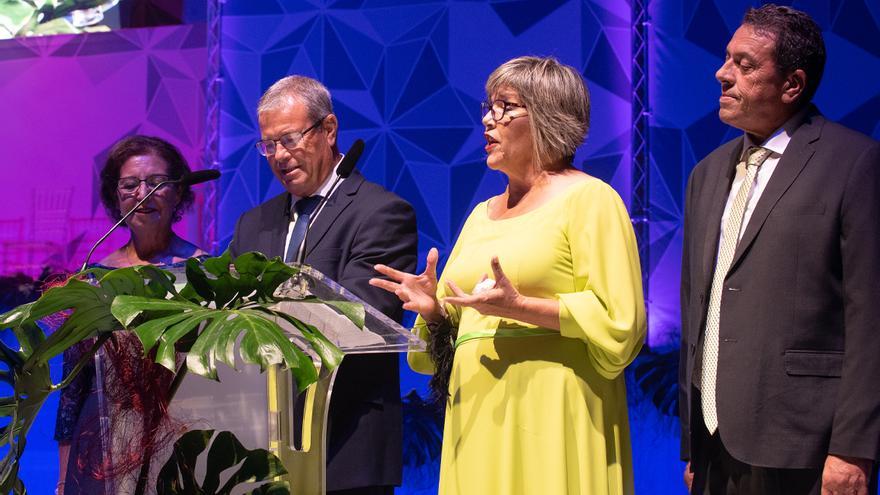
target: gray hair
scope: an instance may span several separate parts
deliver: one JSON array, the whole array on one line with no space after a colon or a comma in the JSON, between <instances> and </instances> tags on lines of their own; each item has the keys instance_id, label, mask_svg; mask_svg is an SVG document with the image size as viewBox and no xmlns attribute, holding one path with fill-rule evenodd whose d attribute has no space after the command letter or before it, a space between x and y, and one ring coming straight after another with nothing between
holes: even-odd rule
<instances>
[{"instance_id":1,"label":"gray hair","mask_svg":"<svg viewBox=\"0 0 880 495\"><path fill-rule=\"evenodd\" d=\"M258 102L257 111L258 115L266 111L274 109L285 104L292 104L296 103L306 105L310 120L317 120L333 113L330 94L327 88L317 80L305 76L293 75L282 78L274 83L262 96Z\"/></svg>"},{"instance_id":2,"label":"gray hair","mask_svg":"<svg viewBox=\"0 0 880 495\"><path fill-rule=\"evenodd\" d=\"M523 56L507 61L492 72L486 83L486 92L489 97L504 88L515 90L519 95L530 116L534 158L537 165L544 168L561 159L571 164L576 150L584 141L590 125L590 96L585 81L573 67L563 64L553 57Z\"/></svg>"}]
</instances>

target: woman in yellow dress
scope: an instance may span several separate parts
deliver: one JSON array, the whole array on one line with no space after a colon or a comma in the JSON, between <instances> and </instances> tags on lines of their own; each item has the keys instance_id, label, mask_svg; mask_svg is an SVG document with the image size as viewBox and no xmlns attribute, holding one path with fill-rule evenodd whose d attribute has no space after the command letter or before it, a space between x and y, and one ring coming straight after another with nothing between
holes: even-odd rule
<instances>
[{"instance_id":1,"label":"woman in yellow dress","mask_svg":"<svg viewBox=\"0 0 880 495\"><path fill-rule=\"evenodd\" d=\"M483 119L488 166L505 174L509 184L503 193L477 205L465 223L438 284L436 276L437 250L429 251L426 270L417 276L379 265L375 269L391 280L373 279L370 283L399 295L405 309L420 313L413 330L429 342L428 353L411 352L407 358L414 371L434 374L430 386L447 401L440 474L439 494L628 494L634 492L623 368L635 358L643 342L646 325L637 247L627 211L613 188L573 167L574 154L588 131L590 106L587 88L576 70L552 58L522 57L505 62L488 77Z\"/></svg>"}]
</instances>

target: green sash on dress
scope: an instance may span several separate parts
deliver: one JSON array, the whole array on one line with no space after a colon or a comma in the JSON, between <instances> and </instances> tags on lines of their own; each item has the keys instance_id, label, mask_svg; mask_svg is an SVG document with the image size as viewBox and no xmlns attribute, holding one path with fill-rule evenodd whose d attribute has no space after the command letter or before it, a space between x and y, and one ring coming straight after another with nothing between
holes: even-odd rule
<instances>
[{"instance_id":1,"label":"green sash on dress","mask_svg":"<svg viewBox=\"0 0 880 495\"><path fill-rule=\"evenodd\" d=\"M503 337L530 337L552 335L561 335L558 331L537 327L539 328L501 328L490 330L481 330L469 332L459 335L456 339L454 347L457 349L460 345L468 341L476 339Z\"/></svg>"}]
</instances>

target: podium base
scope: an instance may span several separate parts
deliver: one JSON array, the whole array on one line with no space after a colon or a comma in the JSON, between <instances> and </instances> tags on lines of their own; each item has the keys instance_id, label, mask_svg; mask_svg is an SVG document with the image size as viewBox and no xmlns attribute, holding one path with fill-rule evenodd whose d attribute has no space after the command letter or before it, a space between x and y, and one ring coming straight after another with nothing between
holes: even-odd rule
<instances>
[{"instance_id":1,"label":"podium base","mask_svg":"<svg viewBox=\"0 0 880 495\"><path fill-rule=\"evenodd\" d=\"M338 368L329 372L323 367L319 368L319 380L307 388L301 425L302 431L302 446L298 449L294 442L295 416L294 412L295 386L290 373L284 371L275 365L267 370L268 402L269 450L277 456L289 473L281 478L290 484L291 495L307 494L324 495L326 491L326 438L329 407L332 390Z\"/></svg>"}]
</instances>

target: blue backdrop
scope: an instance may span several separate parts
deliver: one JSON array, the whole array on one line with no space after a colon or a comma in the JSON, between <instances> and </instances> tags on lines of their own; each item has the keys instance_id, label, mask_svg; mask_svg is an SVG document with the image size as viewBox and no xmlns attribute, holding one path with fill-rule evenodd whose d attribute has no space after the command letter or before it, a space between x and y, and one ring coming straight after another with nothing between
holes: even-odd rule
<instances>
[{"instance_id":1,"label":"blue backdrop","mask_svg":"<svg viewBox=\"0 0 880 495\"><path fill-rule=\"evenodd\" d=\"M468 211L478 202L504 189L503 177L485 168L479 110L484 82L491 70L506 60L522 54L553 55L582 71L592 91L593 121L589 138L577 155L577 166L609 182L628 202L631 184L631 4L618 0L344 0L329 1L228 0L223 4L220 157L223 178L217 194L218 244L224 248L240 213L281 191L270 170L252 146L259 135L255 112L257 97L276 79L295 72L316 77L329 86L342 127L340 143L343 150L357 138L365 139L368 148L359 166L367 177L398 193L416 207L420 230L420 258L434 245L447 254ZM678 451L675 380L678 327L678 279L683 191L688 172L701 157L738 133L717 120L718 84L713 75L723 59L724 48L746 8L759 2L736 0L654 0L649 3L650 223L649 291L648 298L650 346L627 372L637 494L684 493ZM880 2L873 0L809 0L786 2L811 13L824 29L830 61L815 101L826 115L880 139L880 88ZM425 378L404 371L403 392L406 396L406 483L399 493L435 493L439 429L435 417L419 400L425 389ZM50 402L30 439L22 475L33 493L50 493L57 475L56 449L51 439L55 408Z\"/></svg>"},{"instance_id":2,"label":"blue backdrop","mask_svg":"<svg viewBox=\"0 0 880 495\"><path fill-rule=\"evenodd\" d=\"M589 138L577 155L579 166L609 182L627 199L629 190L630 92L630 6L617 0L591 2L554 0L523 2L372 1L298 2L253 2L233 0L224 4L221 41L223 82L220 151L223 180L218 214L220 245L230 236L239 213L282 191L267 164L254 150L253 143L259 131L254 110L259 96L274 81L293 72L322 80L330 89L340 124L340 149L345 150L356 137L366 140L366 151L358 167L370 179L399 194L415 207L418 219L420 260L434 246L445 259L465 218L475 204L503 190L503 176L486 168L479 102L485 99L483 85L490 72L504 61L522 54L553 55L583 72L591 88L594 120ZM441 427L437 415L421 403L427 380L410 372L403 362L402 391L405 395L405 485L401 493L435 493Z\"/></svg>"},{"instance_id":3,"label":"blue backdrop","mask_svg":"<svg viewBox=\"0 0 880 495\"><path fill-rule=\"evenodd\" d=\"M631 191L631 3L617 0L471 1L424 1L344 0L323 2L229 1L224 5L222 50L224 80L222 97L221 158L224 175L219 212L219 237L228 237L239 213L280 191L270 171L251 146L258 133L254 109L259 95L275 80L293 72L319 78L330 88L341 124L341 148L361 136L368 146L360 167L365 174L413 203L418 214L421 258L432 245L447 254L467 213L476 203L503 190L503 178L485 168L478 102L484 98L483 83L493 68L511 57L527 54L552 55L582 71L593 98L593 122L587 142L578 152L576 165L612 184L627 202ZM650 182L649 339L651 346L627 372L637 493L683 493L678 452L675 375L678 332L678 291L683 193L688 172L701 157L738 133L717 120L718 84L713 75L722 62L725 47L747 7L761 2L718 0L654 0L649 3ZM878 24L880 5L862 0L812 0L787 3L811 13L824 29L829 57L825 78L815 100L827 116L880 138L877 116L880 106ZM436 467L428 460L434 454L419 425L430 415L408 400L406 493L433 493ZM424 390L424 380L404 371L403 392Z\"/></svg>"}]
</instances>

